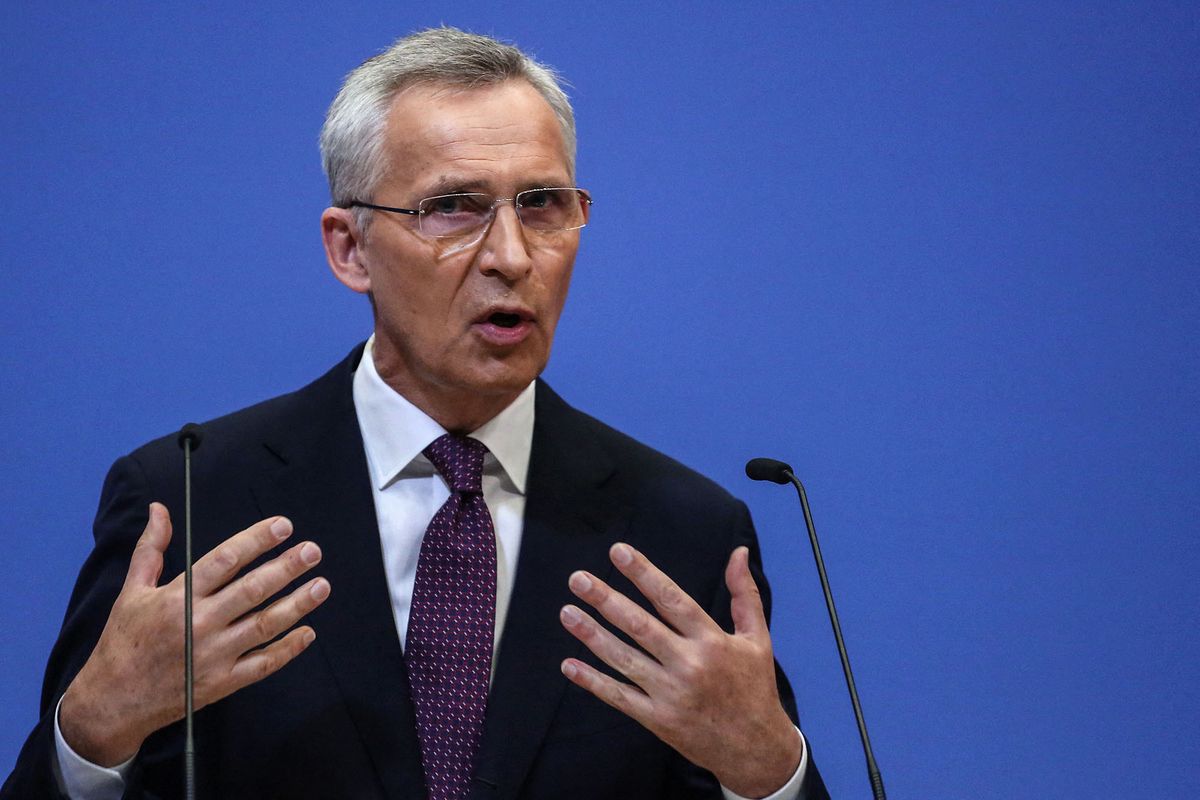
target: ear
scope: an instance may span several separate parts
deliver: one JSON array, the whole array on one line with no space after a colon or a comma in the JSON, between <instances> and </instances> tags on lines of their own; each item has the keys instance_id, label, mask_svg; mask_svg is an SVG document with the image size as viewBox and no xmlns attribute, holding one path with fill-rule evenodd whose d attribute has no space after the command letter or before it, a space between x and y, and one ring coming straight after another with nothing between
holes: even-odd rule
<instances>
[{"instance_id":1,"label":"ear","mask_svg":"<svg viewBox=\"0 0 1200 800\"><path fill-rule=\"evenodd\" d=\"M321 217L321 232L328 263L333 273L338 280L352 290L359 293L366 293L370 291L370 278L362 257L364 238L353 213L348 209L330 207L324 210Z\"/></svg>"}]
</instances>

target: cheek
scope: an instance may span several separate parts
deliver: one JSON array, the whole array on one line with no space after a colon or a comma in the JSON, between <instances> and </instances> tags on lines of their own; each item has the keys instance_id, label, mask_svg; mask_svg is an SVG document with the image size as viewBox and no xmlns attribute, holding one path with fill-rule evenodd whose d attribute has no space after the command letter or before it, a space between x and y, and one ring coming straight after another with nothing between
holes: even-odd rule
<instances>
[{"instance_id":1,"label":"cheek","mask_svg":"<svg viewBox=\"0 0 1200 800\"><path fill-rule=\"evenodd\" d=\"M568 266L558 274L550 289L551 304L553 311L555 322L560 318L567 298L571 276L571 268Z\"/></svg>"},{"instance_id":2,"label":"cheek","mask_svg":"<svg viewBox=\"0 0 1200 800\"><path fill-rule=\"evenodd\" d=\"M544 311L553 315L557 319L565 302L568 293L578 241L577 234L573 241L548 244L538 250L538 261L545 266L539 272L542 292L545 304Z\"/></svg>"},{"instance_id":3,"label":"cheek","mask_svg":"<svg viewBox=\"0 0 1200 800\"><path fill-rule=\"evenodd\" d=\"M378 312L390 318L418 335L429 333L445 324L457 289L444 265L415 259L404 259L401 255L386 267L372 272L372 292Z\"/></svg>"}]
</instances>

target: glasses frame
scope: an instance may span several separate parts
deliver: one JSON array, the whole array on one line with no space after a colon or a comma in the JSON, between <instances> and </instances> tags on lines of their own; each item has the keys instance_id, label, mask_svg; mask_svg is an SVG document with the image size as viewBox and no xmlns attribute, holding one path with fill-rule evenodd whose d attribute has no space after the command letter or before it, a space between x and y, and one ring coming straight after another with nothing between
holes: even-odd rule
<instances>
[{"instance_id":1,"label":"glasses frame","mask_svg":"<svg viewBox=\"0 0 1200 800\"><path fill-rule=\"evenodd\" d=\"M386 206L359 200L351 200L339 205L343 208L358 207L418 217L418 229L423 235L431 238L446 239L468 236L480 230L487 229L494 220L497 207L510 202L523 229L543 233L555 233L581 229L588 224L588 215L585 210L583 223L573 227L550 229L533 228L526 225L521 216L518 198L529 193L549 191L575 191L583 203L589 208L594 202L589 192L578 187L540 187L523 190L512 197L504 198L494 198L489 208L487 217L479 226L459 233L447 234L431 234L424 231L420 222L428 212L423 213L419 208L415 209ZM452 197L489 197L485 192L457 192L423 198L418 202L419 207L431 201Z\"/></svg>"}]
</instances>

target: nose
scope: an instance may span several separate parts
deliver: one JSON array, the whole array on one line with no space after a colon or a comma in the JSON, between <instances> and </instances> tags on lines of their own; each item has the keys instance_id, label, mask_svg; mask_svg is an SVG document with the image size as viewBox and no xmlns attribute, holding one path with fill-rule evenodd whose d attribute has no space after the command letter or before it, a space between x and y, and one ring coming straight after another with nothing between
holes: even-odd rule
<instances>
[{"instance_id":1,"label":"nose","mask_svg":"<svg viewBox=\"0 0 1200 800\"><path fill-rule=\"evenodd\" d=\"M479 257L479 269L486 274L497 274L510 281L518 280L528 274L532 267L532 261L525 237L525 232L512 204L505 203L499 205L488 229L485 234Z\"/></svg>"}]
</instances>

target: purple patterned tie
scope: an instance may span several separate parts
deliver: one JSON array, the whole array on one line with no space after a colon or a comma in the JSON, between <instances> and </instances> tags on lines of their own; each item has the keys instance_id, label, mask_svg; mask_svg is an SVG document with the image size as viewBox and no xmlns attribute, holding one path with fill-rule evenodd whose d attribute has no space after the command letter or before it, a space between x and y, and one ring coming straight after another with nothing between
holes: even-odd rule
<instances>
[{"instance_id":1,"label":"purple patterned tie","mask_svg":"<svg viewBox=\"0 0 1200 800\"><path fill-rule=\"evenodd\" d=\"M430 522L420 550L406 640L405 655L429 800L461 800L467 794L482 733L493 649L496 590L496 546L493 522L481 492L483 458L488 448L477 440L448 434L437 439L423 451L447 483L452 493Z\"/></svg>"}]
</instances>

